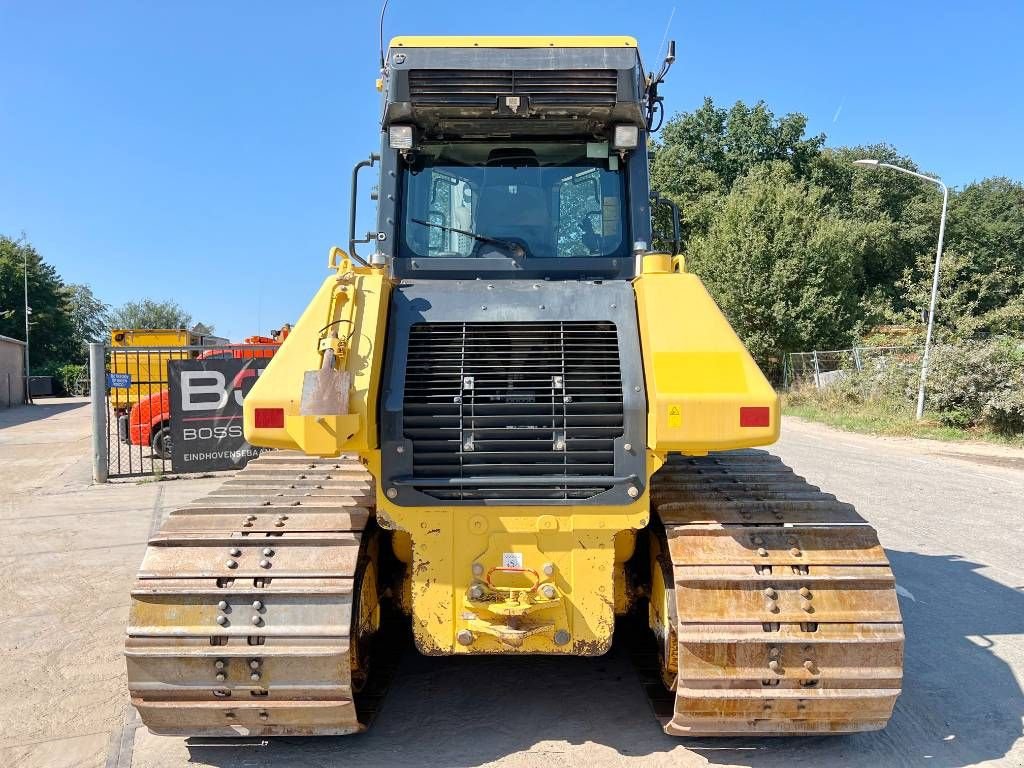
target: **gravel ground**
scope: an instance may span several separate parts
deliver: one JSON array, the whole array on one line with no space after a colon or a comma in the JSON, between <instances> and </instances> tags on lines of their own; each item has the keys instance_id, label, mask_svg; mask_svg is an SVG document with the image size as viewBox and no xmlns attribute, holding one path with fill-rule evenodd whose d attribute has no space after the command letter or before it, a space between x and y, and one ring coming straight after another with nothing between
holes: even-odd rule
<instances>
[{"instance_id":1,"label":"gravel ground","mask_svg":"<svg viewBox=\"0 0 1024 768\"><path fill-rule=\"evenodd\" d=\"M705 766L1024 766L1024 556L1024 452L993 447L865 437L786 419L783 440L772 449L809 481L854 504L878 529L897 576L908 637L904 692L889 728L879 733L797 739L676 740L659 733L628 659L620 648L600 659L427 658L407 653L381 715L369 733L358 737L216 744L154 736L134 724L125 693L121 649L129 586L149 533L168 509L207 492L221 478L88 486L89 414L84 402L64 400L0 412L0 520L5 534L0 552L0 589L5 598L0 616L0 687L0 761L15 766L331 766Z\"/></svg>"}]
</instances>

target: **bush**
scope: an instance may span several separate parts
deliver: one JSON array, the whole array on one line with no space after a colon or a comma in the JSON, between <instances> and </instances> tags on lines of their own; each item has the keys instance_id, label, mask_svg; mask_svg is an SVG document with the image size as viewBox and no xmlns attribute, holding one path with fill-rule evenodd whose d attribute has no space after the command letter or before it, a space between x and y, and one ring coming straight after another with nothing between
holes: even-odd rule
<instances>
[{"instance_id":1,"label":"bush","mask_svg":"<svg viewBox=\"0 0 1024 768\"><path fill-rule=\"evenodd\" d=\"M1010 435L1024 431L1024 342L1004 337L982 342L964 342L935 347L930 365L927 391L929 408L937 412L940 419L944 424L961 427L988 426L999 434Z\"/></svg>"},{"instance_id":2,"label":"bush","mask_svg":"<svg viewBox=\"0 0 1024 768\"><path fill-rule=\"evenodd\" d=\"M927 413L936 417L942 425L962 429L985 429L1007 437L1024 433L1024 341L998 337L987 341L960 341L933 347L927 386ZM865 406L874 413L887 413L904 418L912 416L918 392L920 364L917 354L897 354L872 355L870 349L862 349L860 371L850 366L819 390L809 381L787 392L787 402L793 406L811 406L836 414L859 410Z\"/></svg>"},{"instance_id":3,"label":"bush","mask_svg":"<svg viewBox=\"0 0 1024 768\"><path fill-rule=\"evenodd\" d=\"M66 364L56 368L53 373L61 388L63 394L70 395L76 392L79 380L85 378L87 374L86 366L75 364Z\"/></svg>"}]
</instances>

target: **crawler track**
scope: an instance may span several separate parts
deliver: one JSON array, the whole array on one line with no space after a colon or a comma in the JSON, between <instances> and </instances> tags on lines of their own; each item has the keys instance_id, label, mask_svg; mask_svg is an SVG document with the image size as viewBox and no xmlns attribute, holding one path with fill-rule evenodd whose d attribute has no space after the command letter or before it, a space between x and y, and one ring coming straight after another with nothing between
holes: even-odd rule
<instances>
[{"instance_id":1,"label":"crawler track","mask_svg":"<svg viewBox=\"0 0 1024 768\"><path fill-rule=\"evenodd\" d=\"M652 590L651 620L661 643L661 675L675 697L661 717L666 733L683 736L772 735L851 732L879 729L886 725L901 687L904 637L893 575L875 532L851 507L805 482L777 458L763 451L740 451L699 458L675 457L654 476L651 502L664 531L655 523L652 568L664 577L663 601Z\"/></svg>"},{"instance_id":2,"label":"crawler track","mask_svg":"<svg viewBox=\"0 0 1024 768\"><path fill-rule=\"evenodd\" d=\"M149 545L132 592L126 655L131 699L149 729L160 734L215 736L323 735L355 733L366 728L382 695L379 679L364 679L366 647L380 614L375 585L363 588L363 574L373 555L373 487L369 475L354 458L314 459L292 453L268 452L204 499L173 511Z\"/></svg>"}]
</instances>

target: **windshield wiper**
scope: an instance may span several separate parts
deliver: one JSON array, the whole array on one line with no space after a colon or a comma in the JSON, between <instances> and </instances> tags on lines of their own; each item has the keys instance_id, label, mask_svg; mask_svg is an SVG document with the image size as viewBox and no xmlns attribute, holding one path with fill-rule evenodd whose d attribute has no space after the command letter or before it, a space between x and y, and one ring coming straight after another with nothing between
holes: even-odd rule
<instances>
[{"instance_id":1,"label":"windshield wiper","mask_svg":"<svg viewBox=\"0 0 1024 768\"><path fill-rule=\"evenodd\" d=\"M480 242L490 243L502 246L509 249L514 257L519 258L525 256L525 251L522 246L515 242L481 235L473 232L428 221L414 218L409 218L412 222L430 227L434 227L448 232L452 232L470 237Z\"/></svg>"}]
</instances>

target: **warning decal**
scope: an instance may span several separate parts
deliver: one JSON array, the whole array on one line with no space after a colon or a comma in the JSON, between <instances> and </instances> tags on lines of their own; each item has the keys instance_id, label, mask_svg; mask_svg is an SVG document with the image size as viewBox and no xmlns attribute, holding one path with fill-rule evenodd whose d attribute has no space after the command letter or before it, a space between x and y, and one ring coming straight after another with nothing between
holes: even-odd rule
<instances>
[{"instance_id":1,"label":"warning decal","mask_svg":"<svg viewBox=\"0 0 1024 768\"><path fill-rule=\"evenodd\" d=\"M679 405L670 405L667 410L668 418L668 427L682 427L682 422L681 409Z\"/></svg>"}]
</instances>

